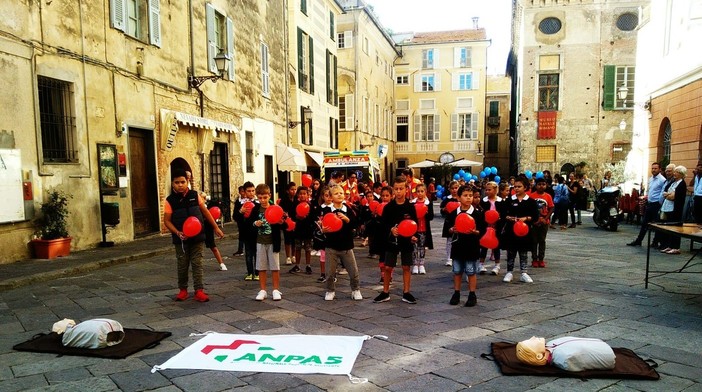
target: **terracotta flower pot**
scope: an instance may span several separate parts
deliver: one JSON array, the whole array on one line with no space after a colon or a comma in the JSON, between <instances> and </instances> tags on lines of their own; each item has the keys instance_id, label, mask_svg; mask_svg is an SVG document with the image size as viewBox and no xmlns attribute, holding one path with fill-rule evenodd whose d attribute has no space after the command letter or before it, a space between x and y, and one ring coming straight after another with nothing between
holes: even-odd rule
<instances>
[{"instance_id":1,"label":"terracotta flower pot","mask_svg":"<svg viewBox=\"0 0 702 392\"><path fill-rule=\"evenodd\" d=\"M51 240L34 239L30 242L32 245L34 253L34 257L40 259L53 259L59 257L68 256L70 253L71 236L66 238L62 238Z\"/></svg>"}]
</instances>

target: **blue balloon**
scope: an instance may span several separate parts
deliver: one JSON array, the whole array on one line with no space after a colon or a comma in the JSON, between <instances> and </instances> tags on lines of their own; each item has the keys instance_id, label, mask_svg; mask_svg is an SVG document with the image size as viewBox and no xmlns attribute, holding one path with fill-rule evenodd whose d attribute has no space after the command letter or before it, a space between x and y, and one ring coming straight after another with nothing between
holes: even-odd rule
<instances>
[{"instance_id":1,"label":"blue balloon","mask_svg":"<svg viewBox=\"0 0 702 392\"><path fill-rule=\"evenodd\" d=\"M533 174L530 170L526 170L528 171L525 171L525 176L526 174L527 179L531 179Z\"/></svg>"},{"instance_id":2,"label":"blue balloon","mask_svg":"<svg viewBox=\"0 0 702 392\"><path fill-rule=\"evenodd\" d=\"M445 188L441 185L437 185L436 188L439 192L441 190Z\"/></svg>"},{"instance_id":3,"label":"blue balloon","mask_svg":"<svg viewBox=\"0 0 702 392\"><path fill-rule=\"evenodd\" d=\"M437 198L442 198L443 196L443 192L437 192L436 195Z\"/></svg>"},{"instance_id":4,"label":"blue balloon","mask_svg":"<svg viewBox=\"0 0 702 392\"><path fill-rule=\"evenodd\" d=\"M458 173L460 176L464 176L465 175L465 171L462 169L461 168L458 172Z\"/></svg>"},{"instance_id":5,"label":"blue balloon","mask_svg":"<svg viewBox=\"0 0 702 392\"><path fill-rule=\"evenodd\" d=\"M500 176L495 176L494 179L495 182L499 183L501 180Z\"/></svg>"},{"instance_id":6,"label":"blue balloon","mask_svg":"<svg viewBox=\"0 0 702 392\"><path fill-rule=\"evenodd\" d=\"M486 177L486 176L485 172L481 171L480 173L480 177L481 179Z\"/></svg>"},{"instance_id":7,"label":"blue balloon","mask_svg":"<svg viewBox=\"0 0 702 392\"><path fill-rule=\"evenodd\" d=\"M542 171L538 171L536 174L536 179L539 179L544 177L544 175Z\"/></svg>"},{"instance_id":8,"label":"blue balloon","mask_svg":"<svg viewBox=\"0 0 702 392\"><path fill-rule=\"evenodd\" d=\"M490 169L490 173L493 174L497 174L497 168L495 167L491 167Z\"/></svg>"},{"instance_id":9,"label":"blue balloon","mask_svg":"<svg viewBox=\"0 0 702 392\"><path fill-rule=\"evenodd\" d=\"M476 175L472 175L472 180L477 181L478 181L478 177Z\"/></svg>"},{"instance_id":10,"label":"blue balloon","mask_svg":"<svg viewBox=\"0 0 702 392\"><path fill-rule=\"evenodd\" d=\"M457 173L455 175L454 173L453 179L457 181L458 180L462 177Z\"/></svg>"}]
</instances>

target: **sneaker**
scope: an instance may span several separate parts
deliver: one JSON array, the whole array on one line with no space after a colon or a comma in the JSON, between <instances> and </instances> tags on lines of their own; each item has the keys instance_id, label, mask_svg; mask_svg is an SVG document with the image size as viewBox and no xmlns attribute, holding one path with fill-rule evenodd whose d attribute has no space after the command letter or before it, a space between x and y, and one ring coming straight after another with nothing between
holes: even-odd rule
<instances>
[{"instance_id":1,"label":"sneaker","mask_svg":"<svg viewBox=\"0 0 702 392\"><path fill-rule=\"evenodd\" d=\"M413 265L415 266L412 266L411 273L413 275L417 275L419 272L419 267L417 265Z\"/></svg>"},{"instance_id":2,"label":"sneaker","mask_svg":"<svg viewBox=\"0 0 702 392\"><path fill-rule=\"evenodd\" d=\"M445 262L445 266L452 266L453 264L452 260L450 259L449 259Z\"/></svg>"},{"instance_id":3,"label":"sneaker","mask_svg":"<svg viewBox=\"0 0 702 392\"><path fill-rule=\"evenodd\" d=\"M672 249L666 252L667 254L676 255L681 253L679 249Z\"/></svg>"},{"instance_id":4,"label":"sneaker","mask_svg":"<svg viewBox=\"0 0 702 392\"><path fill-rule=\"evenodd\" d=\"M286 265L291 265L292 263L292 261L290 257L287 257L286 260Z\"/></svg>"},{"instance_id":5,"label":"sneaker","mask_svg":"<svg viewBox=\"0 0 702 392\"><path fill-rule=\"evenodd\" d=\"M509 283L512 281L513 277L513 273L511 272L507 272L504 277L502 282Z\"/></svg>"},{"instance_id":6,"label":"sneaker","mask_svg":"<svg viewBox=\"0 0 702 392\"><path fill-rule=\"evenodd\" d=\"M344 268L340 268L337 274L340 275L347 275L348 273L346 269Z\"/></svg>"},{"instance_id":7,"label":"sneaker","mask_svg":"<svg viewBox=\"0 0 702 392\"><path fill-rule=\"evenodd\" d=\"M292 267L289 271L289 273L296 273L301 272L301 270L298 265L296 265Z\"/></svg>"},{"instance_id":8,"label":"sneaker","mask_svg":"<svg viewBox=\"0 0 702 392\"><path fill-rule=\"evenodd\" d=\"M449 302L450 305L458 305L460 301L460 291L454 291L454 292Z\"/></svg>"},{"instance_id":9,"label":"sneaker","mask_svg":"<svg viewBox=\"0 0 702 392\"><path fill-rule=\"evenodd\" d=\"M311 275L312 274L312 270L311 266L307 265L305 269L305 273L308 275Z\"/></svg>"},{"instance_id":10,"label":"sneaker","mask_svg":"<svg viewBox=\"0 0 702 392\"><path fill-rule=\"evenodd\" d=\"M282 293L278 290L277 289L272 291L272 297L274 301L278 301L282 299Z\"/></svg>"},{"instance_id":11,"label":"sneaker","mask_svg":"<svg viewBox=\"0 0 702 392\"><path fill-rule=\"evenodd\" d=\"M420 265L419 268L419 274L423 275L426 274L426 270L424 265Z\"/></svg>"},{"instance_id":12,"label":"sneaker","mask_svg":"<svg viewBox=\"0 0 702 392\"><path fill-rule=\"evenodd\" d=\"M499 275L500 271L500 267L501 266L497 265L491 270L491 275Z\"/></svg>"},{"instance_id":13,"label":"sneaker","mask_svg":"<svg viewBox=\"0 0 702 392\"><path fill-rule=\"evenodd\" d=\"M532 263L532 267L534 268L538 268L539 266L539 262L537 260L533 260Z\"/></svg>"},{"instance_id":14,"label":"sneaker","mask_svg":"<svg viewBox=\"0 0 702 392\"><path fill-rule=\"evenodd\" d=\"M207 294L206 295L202 289L197 289L194 296L194 300L198 301L199 302L205 302L209 301L209 298Z\"/></svg>"},{"instance_id":15,"label":"sneaker","mask_svg":"<svg viewBox=\"0 0 702 392\"><path fill-rule=\"evenodd\" d=\"M487 271L486 266L485 268L484 264L481 264L479 269L479 273L480 275L484 275Z\"/></svg>"},{"instance_id":16,"label":"sneaker","mask_svg":"<svg viewBox=\"0 0 702 392\"><path fill-rule=\"evenodd\" d=\"M227 268L225 264L224 263L220 263L219 266L219 270L222 271L227 271Z\"/></svg>"},{"instance_id":17,"label":"sneaker","mask_svg":"<svg viewBox=\"0 0 702 392\"><path fill-rule=\"evenodd\" d=\"M546 264L544 260L540 260L538 263L538 267L541 268L545 268L546 266Z\"/></svg>"},{"instance_id":18,"label":"sneaker","mask_svg":"<svg viewBox=\"0 0 702 392\"><path fill-rule=\"evenodd\" d=\"M188 297L188 293L187 289L180 289L179 293L176 295L175 300L178 301L183 301L187 299Z\"/></svg>"},{"instance_id":19,"label":"sneaker","mask_svg":"<svg viewBox=\"0 0 702 392\"><path fill-rule=\"evenodd\" d=\"M321 283L326 282L326 278L325 274L321 274L319 278L318 277L317 282Z\"/></svg>"},{"instance_id":20,"label":"sneaker","mask_svg":"<svg viewBox=\"0 0 702 392\"><path fill-rule=\"evenodd\" d=\"M667 253L673 249L668 247L667 248L661 249L660 252L663 253Z\"/></svg>"},{"instance_id":21,"label":"sneaker","mask_svg":"<svg viewBox=\"0 0 702 392\"><path fill-rule=\"evenodd\" d=\"M402 301L411 304L416 304L417 302L414 296L409 292L405 292L402 297Z\"/></svg>"},{"instance_id":22,"label":"sneaker","mask_svg":"<svg viewBox=\"0 0 702 392\"><path fill-rule=\"evenodd\" d=\"M241 251L238 251L234 253L233 256L235 257L244 255L245 254Z\"/></svg>"},{"instance_id":23,"label":"sneaker","mask_svg":"<svg viewBox=\"0 0 702 392\"><path fill-rule=\"evenodd\" d=\"M254 275L253 278L254 281L259 281L260 279L259 275Z\"/></svg>"},{"instance_id":24,"label":"sneaker","mask_svg":"<svg viewBox=\"0 0 702 392\"><path fill-rule=\"evenodd\" d=\"M263 301L266 297L267 299L267 292L264 290L260 290L255 298L255 300L259 301Z\"/></svg>"},{"instance_id":25,"label":"sneaker","mask_svg":"<svg viewBox=\"0 0 702 392\"><path fill-rule=\"evenodd\" d=\"M358 301L363 300L363 297L360 291L361 290L353 290L351 294L352 299Z\"/></svg>"},{"instance_id":26,"label":"sneaker","mask_svg":"<svg viewBox=\"0 0 702 392\"><path fill-rule=\"evenodd\" d=\"M326 292L325 297L325 301L333 301L335 297L335 292Z\"/></svg>"},{"instance_id":27,"label":"sneaker","mask_svg":"<svg viewBox=\"0 0 702 392\"><path fill-rule=\"evenodd\" d=\"M520 281L524 283L533 283L533 279L525 272L522 272L521 275Z\"/></svg>"},{"instance_id":28,"label":"sneaker","mask_svg":"<svg viewBox=\"0 0 702 392\"><path fill-rule=\"evenodd\" d=\"M244 279L246 281L252 281L253 279L253 274L247 274Z\"/></svg>"},{"instance_id":29,"label":"sneaker","mask_svg":"<svg viewBox=\"0 0 702 392\"><path fill-rule=\"evenodd\" d=\"M375 303L379 303L389 301L390 298L389 293L383 292L382 292L372 301Z\"/></svg>"},{"instance_id":30,"label":"sneaker","mask_svg":"<svg viewBox=\"0 0 702 392\"><path fill-rule=\"evenodd\" d=\"M639 241L636 241L636 240L626 244L628 246L640 246L643 244Z\"/></svg>"},{"instance_id":31,"label":"sneaker","mask_svg":"<svg viewBox=\"0 0 702 392\"><path fill-rule=\"evenodd\" d=\"M477 297L475 293L476 292L469 292L469 295L467 300L464 306L467 307L472 307L476 306L477 302Z\"/></svg>"}]
</instances>

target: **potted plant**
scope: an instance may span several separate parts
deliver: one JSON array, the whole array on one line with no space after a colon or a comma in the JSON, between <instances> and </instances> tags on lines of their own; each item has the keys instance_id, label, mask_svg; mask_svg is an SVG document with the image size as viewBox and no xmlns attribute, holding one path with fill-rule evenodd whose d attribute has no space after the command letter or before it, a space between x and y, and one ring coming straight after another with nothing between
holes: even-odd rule
<instances>
[{"instance_id":1,"label":"potted plant","mask_svg":"<svg viewBox=\"0 0 702 392\"><path fill-rule=\"evenodd\" d=\"M63 256L68 256L70 252L71 237L69 237L67 229L68 202L73 196L60 190L47 191L47 198L41 205L42 216L39 220L40 229L31 243L34 250L34 258L51 259Z\"/></svg>"}]
</instances>

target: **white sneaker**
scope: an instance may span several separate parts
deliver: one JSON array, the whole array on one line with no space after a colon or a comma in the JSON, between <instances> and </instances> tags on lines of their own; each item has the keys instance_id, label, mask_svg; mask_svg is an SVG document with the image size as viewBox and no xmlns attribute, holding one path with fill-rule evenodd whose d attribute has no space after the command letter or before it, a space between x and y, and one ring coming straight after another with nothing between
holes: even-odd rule
<instances>
[{"instance_id":1,"label":"white sneaker","mask_svg":"<svg viewBox=\"0 0 702 392\"><path fill-rule=\"evenodd\" d=\"M274 301L278 301L282 299L282 293L278 290L277 289L272 291L272 297Z\"/></svg>"},{"instance_id":2,"label":"white sneaker","mask_svg":"<svg viewBox=\"0 0 702 392\"><path fill-rule=\"evenodd\" d=\"M420 265L419 268L419 274L423 274L422 275L426 274L426 270L424 265Z\"/></svg>"},{"instance_id":3,"label":"white sneaker","mask_svg":"<svg viewBox=\"0 0 702 392\"><path fill-rule=\"evenodd\" d=\"M291 258L292 263L296 263L296 258L297 257L293 256Z\"/></svg>"},{"instance_id":4,"label":"white sneaker","mask_svg":"<svg viewBox=\"0 0 702 392\"><path fill-rule=\"evenodd\" d=\"M267 292L264 290L260 290L255 299L258 301L263 301L266 297L267 299Z\"/></svg>"},{"instance_id":5,"label":"white sneaker","mask_svg":"<svg viewBox=\"0 0 702 392\"><path fill-rule=\"evenodd\" d=\"M333 301L335 297L335 292L326 292L325 297L325 301Z\"/></svg>"},{"instance_id":6,"label":"white sneaker","mask_svg":"<svg viewBox=\"0 0 702 392\"><path fill-rule=\"evenodd\" d=\"M509 283L512 281L513 277L513 273L511 272L507 272L504 277L502 282Z\"/></svg>"},{"instance_id":7,"label":"white sneaker","mask_svg":"<svg viewBox=\"0 0 702 392\"><path fill-rule=\"evenodd\" d=\"M340 275L347 275L348 273L346 269L344 268L340 268L337 274Z\"/></svg>"},{"instance_id":8,"label":"white sneaker","mask_svg":"<svg viewBox=\"0 0 702 392\"><path fill-rule=\"evenodd\" d=\"M417 265L413 265L411 270L411 274L415 275L419 273L419 267Z\"/></svg>"},{"instance_id":9,"label":"white sneaker","mask_svg":"<svg viewBox=\"0 0 702 392\"><path fill-rule=\"evenodd\" d=\"M363 300L362 294L361 294L360 290L353 290L351 294L353 300Z\"/></svg>"},{"instance_id":10,"label":"white sneaker","mask_svg":"<svg viewBox=\"0 0 702 392\"><path fill-rule=\"evenodd\" d=\"M291 265L292 263L292 261L290 257L287 257L286 260L286 265Z\"/></svg>"},{"instance_id":11,"label":"white sneaker","mask_svg":"<svg viewBox=\"0 0 702 392\"><path fill-rule=\"evenodd\" d=\"M227 268L225 264L224 263L220 263L219 265L219 269L222 271L227 271Z\"/></svg>"},{"instance_id":12,"label":"white sneaker","mask_svg":"<svg viewBox=\"0 0 702 392\"><path fill-rule=\"evenodd\" d=\"M520 281L524 283L533 283L533 279L525 272L524 271L521 275Z\"/></svg>"},{"instance_id":13,"label":"white sneaker","mask_svg":"<svg viewBox=\"0 0 702 392\"><path fill-rule=\"evenodd\" d=\"M491 274L494 275L499 275L500 271L500 267L501 266L497 265L491 270Z\"/></svg>"},{"instance_id":14,"label":"white sneaker","mask_svg":"<svg viewBox=\"0 0 702 392\"><path fill-rule=\"evenodd\" d=\"M487 268L483 265L485 264L481 264L479 268L479 274L481 274L481 275L486 273L487 272Z\"/></svg>"},{"instance_id":15,"label":"white sneaker","mask_svg":"<svg viewBox=\"0 0 702 392\"><path fill-rule=\"evenodd\" d=\"M448 259L445 264L445 266L452 266L453 264L452 260L450 259Z\"/></svg>"}]
</instances>

